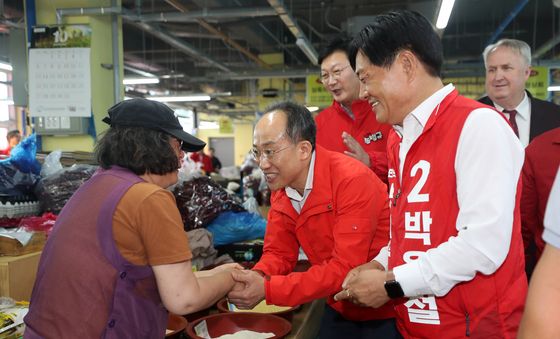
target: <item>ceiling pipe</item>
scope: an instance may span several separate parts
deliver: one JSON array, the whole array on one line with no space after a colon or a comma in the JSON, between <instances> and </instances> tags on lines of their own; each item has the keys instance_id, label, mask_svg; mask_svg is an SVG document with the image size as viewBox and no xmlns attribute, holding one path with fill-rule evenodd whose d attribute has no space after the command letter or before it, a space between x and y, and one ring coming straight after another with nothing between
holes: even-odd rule
<instances>
[{"instance_id":1,"label":"ceiling pipe","mask_svg":"<svg viewBox=\"0 0 560 339\"><path fill-rule=\"evenodd\" d=\"M557 33L554 38L553 38L546 42L539 48L533 53L532 57L533 59L537 59L541 57L547 53L547 52L553 48L559 43L560 43L560 33Z\"/></svg>"},{"instance_id":2,"label":"ceiling pipe","mask_svg":"<svg viewBox=\"0 0 560 339\"><path fill-rule=\"evenodd\" d=\"M262 71L264 70L256 71L252 70L244 72L239 72L236 74L227 77L227 80L245 80L267 78L305 78L310 75L318 75L317 69L311 68L305 68L301 69L280 70ZM220 74L209 74L205 78L207 82L209 77L213 78L216 80L220 80ZM196 79L201 81L202 79Z\"/></svg>"},{"instance_id":3,"label":"ceiling pipe","mask_svg":"<svg viewBox=\"0 0 560 339\"><path fill-rule=\"evenodd\" d=\"M260 58L228 36L224 33L219 30L202 18L199 18L195 20L203 27L208 31L215 35L220 37L225 43L231 46L236 49L259 65L266 68L270 68L270 65L261 60ZM169 4L181 12L184 13L188 12L188 9L181 4L176 0L164 0Z\"/></svg>"},{"instance_id":4,"label":"ceiling pipe","mask_svg":"<svg viewBox=\"0 0 560 339\"><path fill-rule=\"evenodd\" d=\"M170 34L164 29L153 24L138 22L133 22L129 22L129 23L160 39L165 42L174 47L180 51L193 57L204 61L217 68L225 72L229 73L233 73L233 71L221 63L215 60L186 42L175 37Z\"/></svg>"},{"instance_id":5,"label":"ceiling pipe","mask_svg":"<svg viewBox=\"0 0 560 339\"><path fill-rule=\"evenodd\" d=\"M112 47L113 73L114 99L115 104L122 100L121 95L121 81L120 72L121 62L119 56L119 36L118 13L112 13L111 18ZM117 0L111 0L112 9L113 8L117 7Z\"/></svg>"},{"instance_id":6,"label":"ceiling pipe","mask_svg":"<svg viewBox=\"0 0 560 339\"><path fill-rule=\"evenodd\" d=\"M293 35L296 39L296 43L303 52L314 65L318 65L318 54L314 47L303 33L303 32L299 25L298 25L285 6L282 0L267 0L268 2Z\"/></svg>"},{"instance_id":7,"label":"ceiling pipe","mask_svg":"<svg viewBox=\"0 0 560 339\"><path fill-rule=\"evenodd\" d=\"M61 24L62 17L67 16L83 16L85 15L90 16L101 15L101 16L113 14L121 14L121 8L118 6L114 6L112 7L106 7L84 8L60 8L56 9L56 14L58 23Z\"/></svg>"},{"instance_id":8,"label":"ceiling pipe","mask_svg":"<svg viewBox=\"0 0 560 339\"><path fill-rule=\"evenodd\" d=\"M145 77L157 77L157 75L152 73L141 70L126 64L126 62L123 68L128 71Z\"/></svg>"},{"instance_id":9,"label":"ceiling pipe","mask_svg":"<svg viewBox=\"0 0 560 339\"><path fill-rule=\"evenodd\" d=\"M122 15L122 18L129 23L146 32L158 38L181 51L182 52L196 58L207 62L213 66L227 73L233 73L232 70L204 53L198 50L191 45L173 36L168 32L154 24L152 24L134 21L135 15ZM100 15L123 14L120 7L101 7L99 8L74 8L56 9L57 19L61 21L64 16Z\"/></svg>"},{"instance_id":10,"label":"ceiling pipe","mask_svg":"<svg viewBox=\"0 0 560 339\"><path fill-rule=\"evenodd\" d=\"M197 19L225 19L248 18L275 16L276 12L272 8L266 7L248 7L250 8L228 9L219 9L196 11L182 12L164 12L153 14L140 15L137 19L140 21L149 22L196 22ZM173 7L177 8L174 4Z\"/></svg>"},{"instance_id":11,"label":"ceiling pipe","mask_svg":"<svg viewBox=\"0 0 560 339\"><path fill-rule=\"evenodd\" d=\"M522 10L529 1L530 0L520 0L514 8L499 26L489 39L486 44L486 46L493 44L511 22Z\"/></svg>"}]
</instances>

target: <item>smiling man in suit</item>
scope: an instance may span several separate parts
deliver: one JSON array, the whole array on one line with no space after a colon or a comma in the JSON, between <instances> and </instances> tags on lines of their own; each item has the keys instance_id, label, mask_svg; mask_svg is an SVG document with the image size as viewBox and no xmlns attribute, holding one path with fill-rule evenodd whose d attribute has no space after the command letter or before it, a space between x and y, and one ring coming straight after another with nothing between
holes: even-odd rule
<instances>
[{"instance_id":1,"label":"smiling man in suit","mask_svg":"<svg viewBox=\"0 0 560 339\"><path fill-rule=\"evenodd\" d=\"M525 148L532 139L541 134L556 127L560 127L560 107L552 103L534 98L529 92L525 90L525 85L531 73L531 51L529 45L523 41L512 39L503 39L486 47L483 54L486 71L486 89L487 95L478 101L494 107L506 116Z\"/></svg>"}]
</instances>

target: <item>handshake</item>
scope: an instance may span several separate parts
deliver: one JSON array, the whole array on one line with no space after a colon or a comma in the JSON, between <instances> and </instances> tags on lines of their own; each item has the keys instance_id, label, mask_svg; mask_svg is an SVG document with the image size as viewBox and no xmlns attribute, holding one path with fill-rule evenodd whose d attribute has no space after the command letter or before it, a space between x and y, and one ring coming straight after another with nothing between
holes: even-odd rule
<instances>
[{"instance_id":1,"label":"handshake","mask_svg":"<svg viewBox=\"0 0 560 339\"><path fill-rule=\"evenodd\" d=\"M384 287L384 284L389 274L380 263L373 261L357 267L349 271L342 284L342 290L333 296L336 301L348 301L360 306L377 308L383 305L390 299ZM231 287L227 293L228 301L240 309L251 309L265 298L265 276L260 271L246 270L238 264L225 264L210 270L207 274L225 273L229 274L230 278Z\"/></svg>"},{"instance_id":2,"label":"handshake","mask_svg":"<svg viewBox=\"0 0 560 339\"><path fill-rule=\"evenodd\" d=\"M196 276L199 278L202 277L209 277L216 274L226 272L230 274L231 280L230 279L231 288L227 294L228 301L240 309L251 309L265 298L265 278L259 271L247 270L237 263L231 263L218 266L211 270L197 272Z\"/></svg>"}]
</instances>

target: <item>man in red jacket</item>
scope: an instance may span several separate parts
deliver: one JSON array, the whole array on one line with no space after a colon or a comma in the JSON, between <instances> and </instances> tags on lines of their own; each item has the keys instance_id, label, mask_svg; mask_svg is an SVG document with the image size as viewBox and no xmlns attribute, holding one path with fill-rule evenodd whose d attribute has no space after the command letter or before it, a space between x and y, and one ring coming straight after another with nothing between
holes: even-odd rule
<instances>
[{"instance_id":1,"label":"man in red jacket","mask_svg":"<svg viewBox=\"0 0 560 339\"><path fill-rule=\"evenodd\" d=\"M228 296L229 300L241 308L250 308L263 299L269 304L293 306L327 297L327 303L318 338L399 338L394 323L392 306L376 309L360 307L348 302L336 302L332 296L338 291L346 275L351 269L372 259L388 240L388 211L386 187L372 171L358 161L336 152L331 152L315 144L315 126L312 116L305 107L288 102L273 105L255 126L253 154L265 176L268 186L273 191L262 257L252 271L241 271L233 277L240 283ZM300 246L313 266L306 272L292 272L297 261Z\"/></svg>"},{"instance_id":2,"label":"man in red jacket","mask_svg":"<svg viewBox=\"0 0 560 339\"><path fill-rule=\"evenodd\" d=\"M350 66L350 62L348 58L348 49L351 39L343 34L331 41L320 54L319 61L321 68L321 80L326 90L330 92L334 99L332 105L324 110L316 117L317 131L317 144L329 150L343 153L360 161L372 169L382 181L387 182L387 157L386 148L387 136L390 129L390 125L377 122L375 115L367 101L359 99L359 80Z\"/></svg>"},{"instance_id":3,"label":"man in red jacket","mask_svg":"<svg viewBox=\"0 0 560 339\"><path fill-rule=\"evenodd\" d=\"M362 83L363 95L375 109L378 121L393 124L394 128L388 138L389 192L391 215L391 241L373 261L352 271L343 284L344 291L336 295L337 300L350 298L359 304L378 307L394 299L398 329L406 338L515 338L523 310L527 288L520 225L520 174L523 161L523 147L503 115L482 104L459 95L452 84L444 86L440 77L443 58L441 41L429 21L417 12L395 11L376 16L355 38L351 58L355 63L355 69Z\"/></svg>"},{"instance_id":4,"label":"man in red jacket","mask_svg":"<svg viewBox=\"0 0 560 339\"><path fill-rule=\"evenodd\" d=\"M522 171L523 185L521 204L521 210L522 232L525 249L526 260L537 262L541 255L545 245L542 235L544 228L544 221L545 209L557 170L560 164L560 127L544 133L532 140L525 151L525 160ZM533 259L528 252L528 249L533 241L536 246L536 252Z\"/></svg>"}]
</instances>

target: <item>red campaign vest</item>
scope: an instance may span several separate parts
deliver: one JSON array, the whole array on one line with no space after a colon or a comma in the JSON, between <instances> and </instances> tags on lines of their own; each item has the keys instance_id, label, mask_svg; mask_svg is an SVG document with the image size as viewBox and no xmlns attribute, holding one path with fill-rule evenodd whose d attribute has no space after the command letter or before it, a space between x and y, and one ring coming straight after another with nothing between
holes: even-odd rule
<instances>
[{"instance_id":1,"label":"red campaign vest","mask_svg":"<svg viewBox=\"0 0 560 339\"><path fill-rule=\"evenodd\" d=\"M124 259L115 244L112 231L112 220L115 209L121 198L130 187L143 180L126 169L115 166L109 170L99 171L78 189L62 210L42 254L28 312L25 318L26 330L24 335L25 339L46 338L164 338L168 313L162 305L154 275L150 266L137 266Z\"/></svg>"},{"instance_id":2,"label":"red campaign vest","mask_svg":"<svg viewBox=\"0 0 560 339\"><path fill-rule=\"evenodd\" d=\"M457 91L453 91L438 106L431 115L422 133L408 152L403 168L402 187L399 183L399 157L400 137L394 130L389 136L388 147L391 219L391 241L389 263L390 269L418 257L418 255L445 242L451 237L458 234L455 225L459 210L456 192L456 177L454 167L459 137L467 117L475 109L486 106L458 95ZM471 281L458 284L442 297L429 296L406 301L396 305L397 323L400 332L407 338L455 338L468 336L474 338L514 338L522 315L527 288L524 266L523 246L520 230L519 197L520 181L517 191L513 230L509 253L501 266L494 274L486 276L479 273Z\"/></svg>"}]
</instances>

